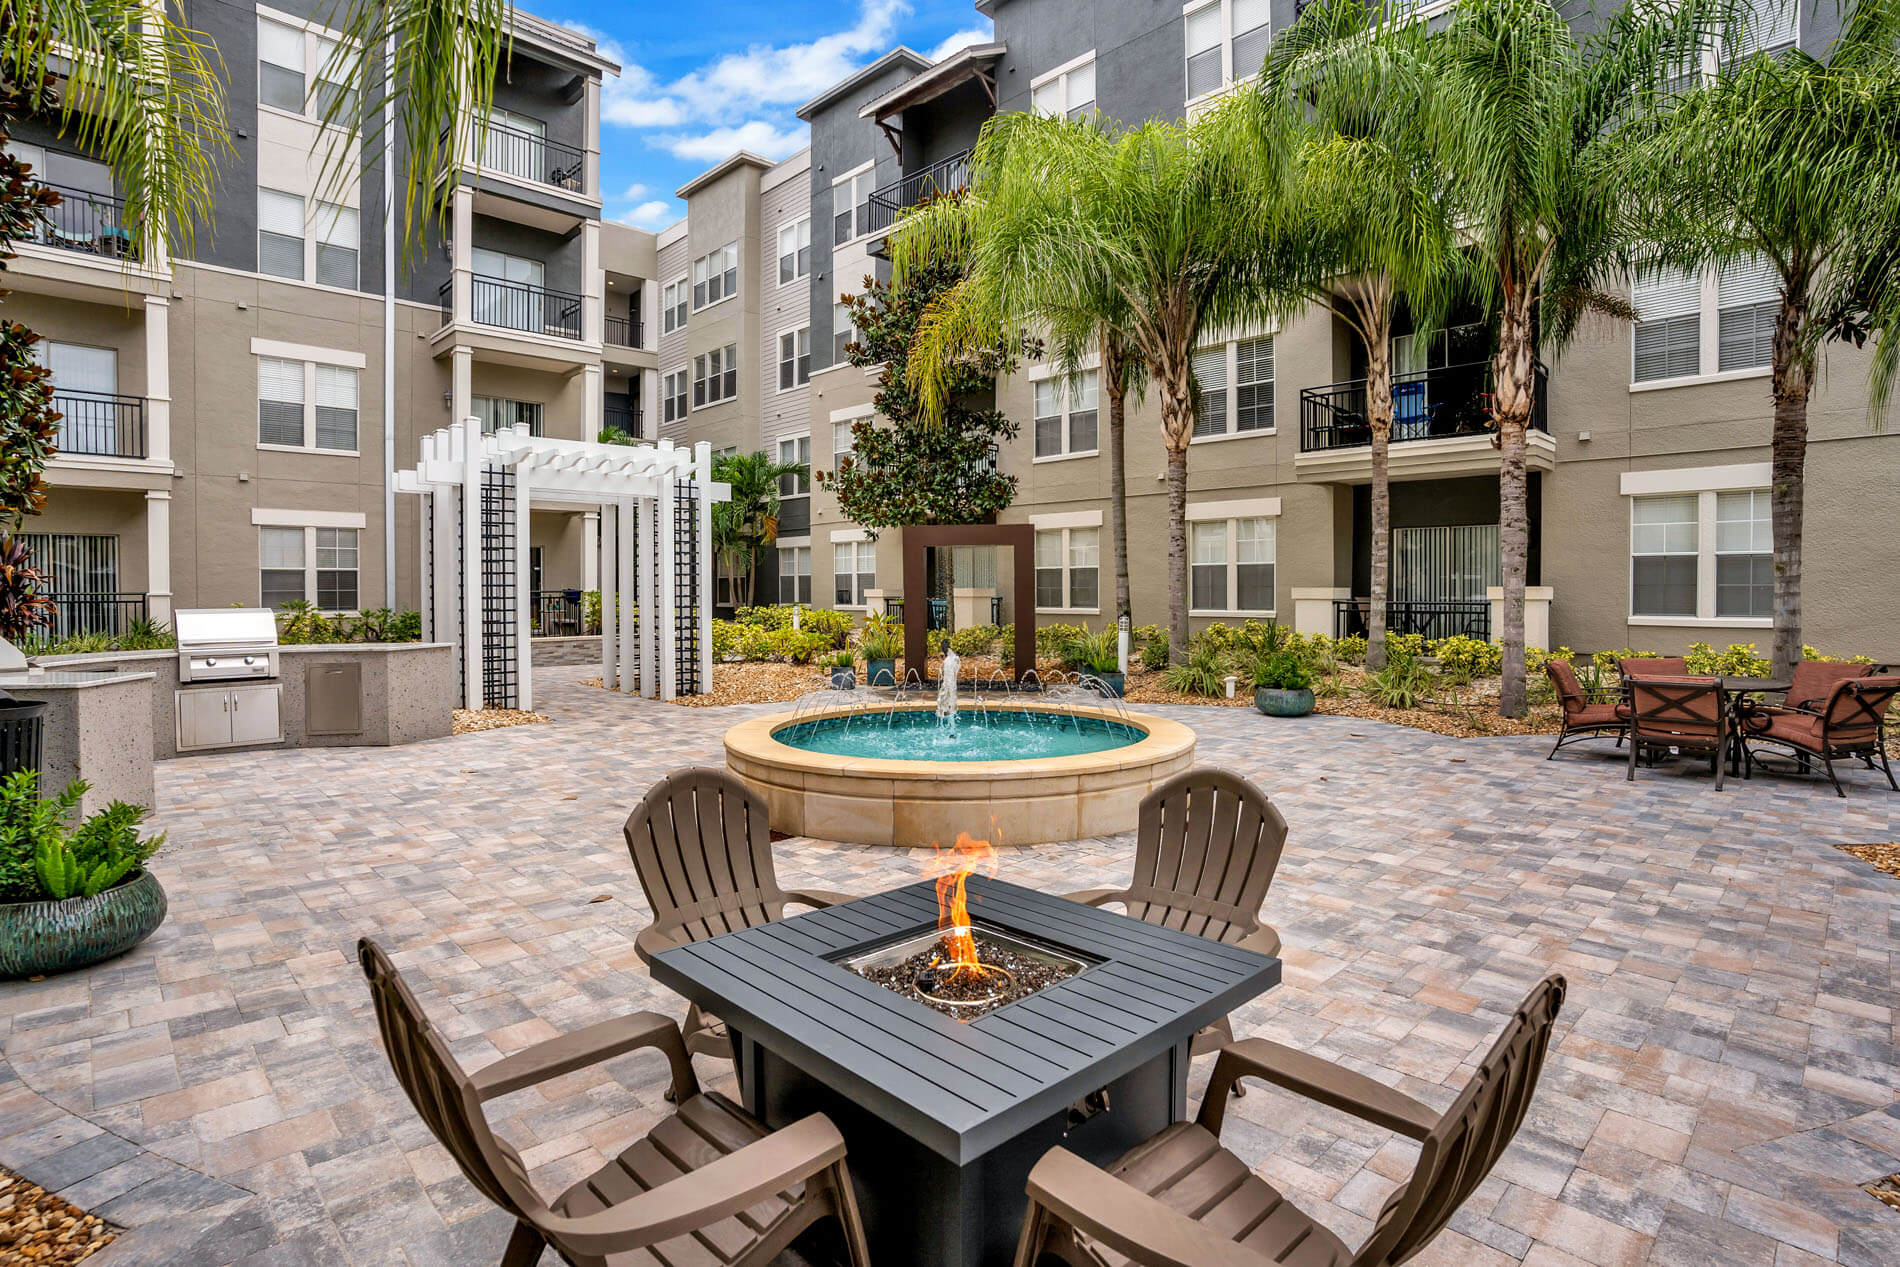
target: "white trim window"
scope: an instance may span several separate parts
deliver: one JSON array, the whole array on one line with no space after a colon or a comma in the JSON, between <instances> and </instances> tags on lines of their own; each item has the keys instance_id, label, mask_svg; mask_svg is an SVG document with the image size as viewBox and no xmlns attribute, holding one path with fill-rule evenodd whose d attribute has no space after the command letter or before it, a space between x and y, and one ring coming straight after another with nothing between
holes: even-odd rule
<instances>
[{"instance_id":1,"label":"white trim window","mask_svg":"<svg viewBox=\"0 0 1900 1267\"><path fill-rule=\"evenodd\" d=\"M834 344L833 365L848 365L847 345L857 340L859 333L854 325L851 310L847 303L841 301L834 304L832 325Z\"/></svg>"},{"instance_id":2,"label":"white trim window","mask_svg":"<svg viewBox=\"0 0 1900 1267\"><path fill-rule=\"evenodd\" d=\"M1193 352L1192 367L1201 394L1192 437L1197 440L1244 434L1271 434L1275 429L1275 373L1274 336L1264 335L1203 347Z\"/></svg>"},{"instance_id":3,"label":"white trim window","mask_svg":"<svg viewBox=\"0 0 1900 1267\"><path fill-rule=\"evenodd\" d=\"M481 169L535 182L548 182L551 174L548 162L546 122L540 119L492 106L488 111L488 127L482 131L482 151L478 162Z\"/></svg>"},{"instance_id":4,"label":"white trim window","mask_svg":"<svg viewBox=\"0 0 1900 1267\"><path fill-rule=\"evenodd\" d=\"M279 610L292 601L305 601L326 612L355 612L359 602L360 530L354 528L259 526L260 603Z\"/></svg>"},{"instance_id":5,"label":"white trim window","mask_svg":"<svg viewBox=\"0 0 1900 1267\"><path fill-rule=\"evenodd\" d=\"M857 608L866 605L865 591L876 587L876 543L868 540L855 541L837 541L833 543L833 570L835 606Z\"/></svg>"},{"instance_id":6,"label":"white trim window","mask_svg":"<svg viewBox=\"0 0 1900 1267\"><path fill-rule=\"evenodd\" d=\"M684 276L663 286L662 298L662 333L671 333L686 327L688 318L688 302L691 291L688 279Z\"/></svg>"},{"instance_id":7,"label":"white trim window","mask_svg":"<svg viewBox=\"0 0 1900 1267\"><path fill-rule=\"evenodd\" d=\"M808 433L796 436L784 437L778 441L778 461L782 464L797 464L804 467L804 473L783 475L779 478L778 489L781 498L803 497L810 493L811 453L811 440Z\"/></svg>"},{"instance_id":8,"label":"white trim window","mask_svg":"<svg viewBox=\"0 0 1900 1267\"><path fill-rule=\"evenodd\" d=\"M1700 273L1661 267L1633 280L1631 297L1639 316L1632 333L1632 384L1657 383L1711 376L1757 374L1771 366L1774 330L1780 303L1781 277L1765 256L1751 255Z\"/></svg>"},{"instance_id":9,"label":"white trim window","mask_svg":"<svg viewBox=\"0 0 1900 1267\"><path fill-rule=\"evenodd\" d=\"M1636 280L1632 288L1632 301L1640 318L1634 324L1632 378L1637 383L1698 375L1701 371L1701 335L1702 281L1700 275L1673 268L1661 268Z\"/></svg>"},{"instance_id":10,"label":"white trim window","mask_svg":"<svg viewBox=\"0 0 1900 1267\"><path fill-rule=\"evenodd\" d=\"M305 258L307 229L304 197L293 193L258 187L258 206L257 264L259 273L301 281L306 277Z\"/></svg>"},{"instance_id":11,"label":"white trim window","mask_svg":"<svg viewBox=\"0 0 1900 1267\"><path fill-rule=\"evenodd\" d=\"M709 406L736 397L738 380L737 344L729 344L721 349L714 349L693 357L692 408L696 409Z\"/></svg>"},{"instance_id":12,"label":"white trim window","mask_svg":"<svg viewBox=\"0 0 1900 1267\"><path fill-rule=\"evenodd\" d=\"M1673 617L1692 622L1768 623L1773 615L1773 542L1770 492L1764 488L1672 493L1631 497L1631 619L1665 622Z\"/></svg>"},{"instance_id":13,"label":"white trim window","mask_svg":"<svg viewBox=\"0 0 1900 1267\"><path fill-rule=\"evenodd\" d=\"M353 52L338 58L339 43L313 29L258 15L258 103L320 122L328 117L343 125L354 121L354 99L348 86L354 70Z\"/></svg>"},{"instance_id":14,"label":"white trim window","mask_svg":"<svg viewBox=\"0 0 1900 1267\"><path fill-rule=\"evenodd\" d=\"M688 391L689 377L686 367L682 366L677 370L663 375L661 392L663 423L669 424L683 420L688 412Z\"/></svg>"},{"instance_id":15,"label":"white trim window","mask_svg":"<svg viewBox=\"0 0 1900 1267\"><path fill-rule=\"evenodd\" d=\"M734 241L692 261L692 306L694 311L699 311L737 295L738 267L738 246Z\"/></svg>"},{"instance_id":16,"label":"white trim window","mask_svg":"<svg viewBox=\"0 0 1900 1267\"><path fill-rule=\"evenodd\" d=\"M1098 369L1083 370L1069 380L1052 377L1038 378L1032 384L1034 420L1033 425L1033 456L1037 459L1089 456L1098 453Z\"/></svg>"},{"instance_id":17,"label":"white trim window","mask_svg":"<svg viewBox=\"0 0 1900 1267\"><path fill-rule=\"evenodd\" d=\"M1184 6L1185 76L1185 101L1192 103L1229 89L1260 74L1271 40L1271 0L1201 0Z\"/></svg>"},{"instance_id":18,"label":"white trim window","mask_svg":"<svg viewBox=\"0 0 1900 1267\"><path fill-rule=\"evenodd\" d=\"M834 473L841 467L846 460L855 458L855 444L853 428L859 418L833 420L832 425L832 458Z\"/></svg>"},{"instance_id":19,"label":"white trim window","mask_svg":"<svg viewBox=\"0 0 1900 1267\"><path fill-rule=\"evenodd\" d=\"M808 383L811 372L811 331L808 325L779 333L778 339L778 391L783 392Z\"/></svg>"},{"instance_id":20,"label":"white trim window","mask_svg":"<svg viewBox=\"0 0 1900 1267\"><path fill-rule=\"evenodd\" d=\"M1720 270L1717 280L1718 309L1717 322L1717 372L1727 372L1772 366L1775 328L1780 309L1781 278L1765 257L1757 256L1735 261Z\"/></svg>"},{"instance_id":21,"label":"white trim window","mask_svg":"<svg viewBox=\"0 0 1900 1267\"><path fill-rule=\"evenodd\" d=\"M358 211L348 206L319 201L315 204L314 243L314 276L318 284L345 289L356 289L359 284L360 229Z\"/></svg>"},{"instance_id":22,"label":"white trim window","mask_svg":"<svg viewBox=\"0 0 1900 1267\"><path fill-rule=\"evenodd\" d=\"M782 226L777 234L778 266L778 283L782 286L810 275L812 219L808 216L794 223Z\"/></svg>"},{"instance_id":23,"label":"white trim window","mask_svg":"<svg viewBox=\"0 0 1900 1267\"><path fill-rule=\"evenodd\" d=\"M529 427L531 436L543 435L544 405L540 402L533 402L479 395L471 396L471 414L480 420L482 434L493 434L499 430L525 424Z\"/></svg>"},{"instance_id":24,"label":"white trim window","mask_svg":"<svg viewBox=\"0 0 1900 1267\"><path fill-rule=\"evenodd\" d=\"M796 603L810 605L812 597L811 548L807 546L780 546L778 550L778 601L783 604Z\"/></svg>"},{"instance_id":25,"label":"white trim window","mask_svg":"<svg viewBox=\"0 0 1900 1267\"><path fill-rule=\"evenodd\" d=\"M832 184L833 226L833 246L841 246L869 233L869 200L875 177L874 164L867 164L834 180Z\"/></svg>"},{"instance_id":26,"label":"white trim window","mask_svg":"<svg viewBox=\"0 0 1900 1267\"><path fill-rule=\"evenodd\" d=\"M1035 534L1035 601L1038 612L1099 612L1099 557L1100 529L1096 527L1066 527L1037 530Z\"/></svg>"},{"instance_id":27,"label":"white trim window","mask_svg":"<svg viewBox=\"0 0 1900 1267\"><path fill-rule=\"evenodd\" d=\"M265 448L289 448L353 454L358 450L359 394L359 371L352 367L265 356L258 356L258 446Z\"/></svg>"},{"instance_id":28,"label":"white trim window","mask_svg":"<svg viewBox=\"0 0 1900 1267\"><path fill-rule=\"evenodd\" d=\"M1230 519L1195 520L1188 523L1190 563L1190 611L1196 614L1223 615L1249 614L1270 615L1276 608L1275 585L1277 538L1276 519L1266 516L1249 516Z\"/></svg>"},{"instance_id":29,"label":"white trim window","mask_svg":"<svg viewBox=\"0 0 1900 1267\"><path fill-rule=\"evenodd\" d=\"M1793 0L1746 0L1743 35L1734 54L1738 59L1761 51L1776 55L1797 47L1800 37L1800 4Z\"/></svg>"},{"instance_id":30,"label":"white trim window","mask_svg":"<svg viewBox=\"0 0 1900 1267\"><path fill-rule=\"evenodd\" d=\"M1091 52L1035 78L1031 85L1031 109L1036 112L1071 119L1090 117L1097 112L1095 52Z\"/></svg>"}]
</instances>

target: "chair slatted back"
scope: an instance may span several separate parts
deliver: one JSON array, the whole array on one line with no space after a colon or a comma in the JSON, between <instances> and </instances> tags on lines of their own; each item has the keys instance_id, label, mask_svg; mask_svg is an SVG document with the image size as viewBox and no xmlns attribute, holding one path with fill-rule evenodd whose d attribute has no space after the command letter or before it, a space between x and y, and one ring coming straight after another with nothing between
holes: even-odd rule
<instances>
[{"instance_id":1,"label":"chair slatted back","mask_svg":"<svg viewBox=\"0 0 1900 1267\"><path fill-rule=\"evenodd\" d=\"M1355 1267L1379 1267L1402 1262L1423 1248L1446 1224L1490 1172L1518 1131L1537 1085L1566 988L1564 978L1553 973L1530 991L1472 1078L1423 1143L1412 1177L1385 1203L1372 1235L1353 1259Z\"/></svg>"},{"instance_id":2,"label":"chair slatted back","mask_svg":"<svg viewBox=\"0 0 1900 1267\"><path fill-rule=\"evenodd\" d=\"M1826 704L1840 682L1874 676L1878 671L1871 666L1854 663L1804 660L1795 664L1785 702L1791 707L1812 709L1818 711Z\"/></svg>"},{"instance_id":3,"label":"chair slatted back","mask_svg":"<svg viewBox=\"0 0 1900 1267\"><path fill-rule=\"evenodd\" d=\"M1134 879L1127 892L1126 910L1135 918L1218 941L1237 942L1260 927L1258 913L1281 857L1287 833L1287 824L1263 792L1243 778L1221 769L1191 770L1166 782L1147 796L1140 805Z\"/></svg>"},{"instance_id":4,"label":"chair slatted back","mask_svg":"<svg viewBox=\"0 0 1900 1267\"><path fill-rule=\"evenodd\" d=\"M1637 678L1678 677L1688 676L1688 669L1685 657L1643 657L1622 659L1618 662L1620 676L1626 680Z\"/></svg>"},{"instance_id":5,"label":"chair slatted back","mask_svg":"<svg viewBox=\"0 0 1900 1267\"><path fill-rule=\"evenodd\" d=\"M387 955L375 941L364 937L358 944L359 959L368 980L385 1052L400 1085L422 1120L455 1161L466 1178L485 1198L521 1218L546 1210L515 1151L490 1131L473 1087Z\"/></svg>"},{"instance_id":6,"label":"chair slatted back","mask_svg":"<svg viewBox=\"0 0 1900 1267\"><path fill-rule=\"evenodd\" d=\"M1900 689L1900 676L1854 678L1838 682L1826 700L1822 712L1824 745L1856 744L1869 742L1877 736L1895 695Z\"/></svg>"},{"instance_id":7,"label":"chair slatted back","mask_svg":"<svg viewBox=\"0 0 1900 1267\"><path fill-rule=\"evenodd\" d=\"M708 767L689 767L667 776L651 788L623 826L627 845L654 915L654 926L691 942L782 919L787 899L776 880L767 810L762 802L728 772Z\"/></svg>"},{"instance_id":8,"label":"chair slatted back","mask_svg":"<svg viewBox=\"0 0 1900 1267\"><path fill-rule=\"evenodd\" d=\"M1545 670L1552 683L1557 695L1563 712L1567 715L1576 713L1589 702L1571 664L1561 659L1552 658L1545 661Z\"/></svg>"},{"instance_id":9,"label":"chair slatted back","mask_svg":"<svg viewBox=\"0 0 1900 1267\"><path fill-rule=\"evenodd\" d=\"M1639 677L1631 681L1632 734L1638 739L1676 744L1707 746L1718 742L1724 732L1723 698L1719 685L1711 679Z\"/></svg>"}]
</instances>

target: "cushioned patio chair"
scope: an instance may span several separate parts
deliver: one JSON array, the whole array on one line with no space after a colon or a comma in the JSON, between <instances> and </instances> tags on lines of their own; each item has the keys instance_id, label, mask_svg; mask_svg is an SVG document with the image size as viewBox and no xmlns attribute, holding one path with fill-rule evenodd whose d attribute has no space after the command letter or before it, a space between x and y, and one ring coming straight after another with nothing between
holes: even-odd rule
<instances>
[{"instance_id":1,"label":"cushioned patio chair","mask_svg":"<svg viewBox=\"0 0 1900 1267\"><path fill-rule=\"evenodd\" d=\"M1560 733L1547 759L1552 759L1565 744L1614 733L1620 747L1628 723L1629 709L1622 704L1590 702L1570 662L1559 659L1547 659L1544 670L1551 681L1560 705Z\"/></svg>"},{"instance_id":2,"label":"cushioned patio chair","mask_svg":"<svg viewBox=\"0 0 1900 1267\"><path fill-rule=\"evenodd\" d=\"M1255 1038L1236 1043L1222 1051L1195 1121L1174 1124L1126 1154L1106 1172L1058 1146L1043 1156L1028 1179L1029 1202L1015 1267L1036 1267L1046 1256L1077 1267L1350 1267L1386 1267L1407 1261L1431 1242L1479 1185L1514 1138L1536 1088L1566 984L1554 974L1532 989L1466 1086L1443 1114L1367 1076L1298 1050ZM1229 1085L1255 1077L1421 1143L1411 1178L1387 1199L1368 1238L1356 1251L1299 1209L1219 1142Z\"/></svg>"},{"instance_id":3,"label":"cushioned patio chair","mask_svg":"<svg viewBox=\"0 0 1900 1267\"><path fill-rule=\"evenodd\" d=\"M1644 677L1651 678L1660 677L1681 678L1690 676L1685 657L1632 657L1618 660L1618 667L1621 678L1626 682L1633 678Z\"/></svg>"},{"instance_id":4,"label":"cushioned patio chair","mask_svg":"<svg viewBox=\"0 0 1900 1267\"><path fill-rule=\"evenodd\" d=\"M1660 749L1676 749L1686 752L1709 753L1717 791L1723 788L1724 764L1730 739L1728 712L1722 690L1713 678L1638 677L1628 680L1630 749L1626 779L1633 781L1640 755Z\"/></svg>"},{"instance_id":5,"label":"cushioned patio chair","mask_svg":"<svg viewBox=\"0 0 1900 1267\"><path fill-rule=\"evenodd\" d=\"M678 1028L670 1019L651 1012L628 1015L549 1039L466 1074L380 946L366 937L358 946L387 1056L410 1102L477 1191L517 1219L501 1267L534 1267L547 1246L576 1267L630 1267L685 1262L763 1267L821 1218L837 1219L853 1267L869 1267L864 1234L846 1165L844 1141L827 1117L815 1113L775 1133L717 1093L701 1093ZM482 1106L488 1101L643 1048L657 1049L670 1063L675 1111L612 1161L549 1201L531 1184L519 1153L490 1129Z\"/></svg>"},{"instance_id":6,"label":"cushioned patio chair","mask_svg":"<svg viewBox=\"0 0 1900 1267\"><path fill-rule=\"evenodd\" d=\"M1892 788L1899 791L1882 738L1882 727L1895 695L1900 689L1900 676L1882 676L1838 679L1825 699L1815 709L1751 706L1744 712L1741 739L1750 764L1758 760L1747 746L1750 742L1781 747L1793 754L1803 771L1810 769L1812 761L1819 758L1838 796L1846 796L1833 767L1836 760L1860 758L1869 769L1880 768Z\"/></svg>"},{"instance_id":7,"label":"cushioned patio chair","mask_svg":"<svg viewBox=\"0 0 1900 1267\"><path fill-rule=\"evenodd\" d=\"M635 952L649 965L658 951L783 918L788 903L819 909L850 900L849 895L813 890L783 891L776 880L766 805L732 775L713 767L691 767L669 774L649 790L623 826L626 842L655 919L635 937ZM687 1048L694 1053L732 1058L730 1039L722 1021L690 1005L683 1026Z\"/></svg>"},{"instance_id":8,"label":"cushioned patio chair","mask_svg":"<svg viewBox=\"0 0 1900 1267\"><path fill-rule=\"evenodd\" d=\"M1134 876L1127 888L1087 890L1066 895L1069 899L1095 906L1119 904L1132 918L1277 956L1281 942L1276 930L1261 921L1258 914L1279 863L1287 833L1286 822L1262 791L1244 778L1219 768L1200 768L1180 774L1153 790L1140 804ZM1192 1056L1216 1050L1234 1038L1228 1018L1222 1017L1195 1035Z\"/></svg>"},{"instance_id":9,"label":"cushioned patio chair","mask_svg":"<svg viewBox=\"0 0 1900 1267\"><path fill-rule=\"evenodd\" d=\"M1844 681L1883 675L1883 671L1876 666L1845 662L1831 662L1803 660L1796 664L1790 679L1790 687L1780 707L1816 712L1824 705L1838 683ZM1774 711L1775 705L1751 711Z\"/></svg>"}]
</instances>

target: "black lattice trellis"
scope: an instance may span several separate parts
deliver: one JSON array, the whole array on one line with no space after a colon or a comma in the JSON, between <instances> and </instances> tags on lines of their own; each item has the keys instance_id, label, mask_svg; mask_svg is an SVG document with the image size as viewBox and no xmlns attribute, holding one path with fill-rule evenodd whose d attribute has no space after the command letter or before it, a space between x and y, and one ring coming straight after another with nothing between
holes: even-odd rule
<instances>
[{"instance_id":1,"label":"black lattice trellis","mask_svg":"<svg viewBox=\"0 0 1900 1267\"><path fill-rule=\"evenodd\" d=\"M516 501L514 472L506 468L484 468L481 492L481 614L483 705L490 708L514 708L517 703L517 645L519 622L517 599Z\"/></svg>"},{"instance_id":2,"label":"black lattice trellis","mask_svg":"<svg viewBox=\"0 0 1900 1267\"><path fill-rule=\"evenodd\" d=\"M700 572L698 561L698 489L691 481L677 481L674 521L675 688L678 695L701 693L699 620Z\"/></svg>"}]
</instances>

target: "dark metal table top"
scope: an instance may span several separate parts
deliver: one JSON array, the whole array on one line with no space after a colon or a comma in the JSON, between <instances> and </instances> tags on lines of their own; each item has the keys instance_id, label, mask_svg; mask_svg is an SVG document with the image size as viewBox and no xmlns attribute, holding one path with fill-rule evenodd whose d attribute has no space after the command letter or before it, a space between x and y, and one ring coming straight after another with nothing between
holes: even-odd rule
<instances>
[{"instance_id":1,"label":"dark metal table top","mask_svg":"<svg viewBox=\"0 0 1900 1267\"><path fill-rule=\"evenodd\" d=\"M1792 682L1784 679L1764 678L1749 676L1722 676L1716 679L1723 692L1732 693L1771 693L1784 692L1791 689Z\"/></svg>"},{"instance_id":2,"label":"dark metal table top","mask_svg":"<svg viewBox=\"0 0 1900 1267\"><path fill-rule=\"evenodd\" d=\"M1021 1000L964 1023L874 983L830 961L860 946L936 927L937 905L933 882L924 881L845 904L663 951L652 962L653 977L954 1162L967 1162L1174 1045L1280 981L1280 960L1003 882L972 877L967 883L971 918L1084 952L1102 962Z\"/></svg>"}]
</instances>

